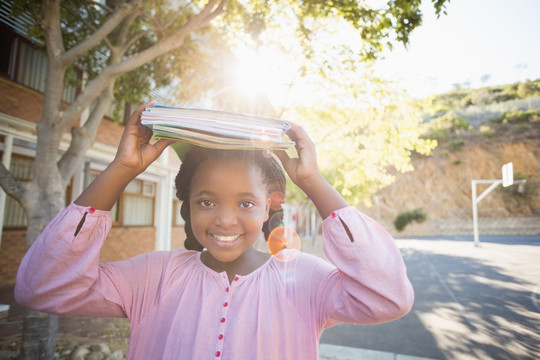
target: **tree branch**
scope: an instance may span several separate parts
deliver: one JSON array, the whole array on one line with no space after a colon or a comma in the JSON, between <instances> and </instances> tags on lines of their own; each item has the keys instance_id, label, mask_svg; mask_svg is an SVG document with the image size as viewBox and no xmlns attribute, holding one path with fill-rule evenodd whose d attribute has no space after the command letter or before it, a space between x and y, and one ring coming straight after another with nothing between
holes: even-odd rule
<instances>
[{"instance_id":1,"label":"tree branch","mask_svg":"<svg viewBox=\"0 0 540 360\"><path fill-rule=\"evenodd\" d=\"M189 18L186 24L170 35L153 46L122 62L108 66L103 72L110 71L112 76L116 76L133 70L149 61L170 51L182 46L186 35L203 27L209 24L211 20L220 15L224 11L224 6L228 0L210 0L208 4L197 14Z\"/></svg>"},{"instance_id":2,"label":"tree branch","mask_svg":"<svg viewBox=\"0 0 540 360\"><path fill-rule=\"evenodd\" d=\"M126 47L126 42L129 43L126 39L127 39L129 30L131 23L135 20L138 15L137 12L133 12L131 15L124 20L122 25L119 31L117 32L115 42L115 51L117 51L119 56L120 56L126 52L130 45ZM138 39L141 37L137 37L137 41Z\"/></svg>"},{"instance_id":3,"label":"tree branch","mask_svg":"<svg viewBox=\"0 0 540 360\"><path fill-rule=\"evenodd\" d=\"M99 29L98 28L90 22L85 19L72 11L69 7L64 7L65 10L70 13L70 15L76 18L80 21L86 26L90 29L95 32ZM111 49L112 45L106 37L102 40L107 44L105 45Z\"/></svg>"},{"instance_id":4,"label":"tree branch","mask_svg":"<svg viewBox=\"0 0 540 360\"><path fill-rule=\"evenodd\" d=\"M146 31L144 31L139 33L134 36L121 47L121 52L124 53L133 45L145 35L146 35L150 32Z\"/></svg>"},{"instance_id":5,"label":"tree branch","mask_svg":"<svg viewBox=\"0 0 540 360\"><path fill-rule=\"evenodd\" d=\"M64 186L67 186L77 167L86 152L92 145L94 141L101 121L111 104L114 98L113 92L114 84L112 81L102 92L98 98L95 106L84 125L80 127L74 127L72 130L72 139L69 147L58 162L58 167Z\"/></svg>"},{"instance_id":6,"label":"tree branch","mask_svg":"<svg viewBox=\"0 0 540 360\"><path fill-rule=\"evenodd\" d=\"M89 37L63 54L61 61L63 65L67 67L74 62L81 56L92 49L94 47L108 35L125 19L133 12L137 10L139 6L139 1L133 1L135 2L122 4L119 9L95 32Z\"/></svg>"},{"instance_id":7,"label":"tree branch","mask_svg":"<svg viewBox=\"0 0 540 360\"><path fill-rule=\"evenodd\" d=\"M203 10L197 14L189 18L185 25L160 42L124 61L115 61L103 69L100 75L91 80L87 85L84 90L65 111L62 116L61 126L66 128L77 120L84 109L89 107L92 102L101 92L108 85L118 76L133 70L154 59L162 55L183 45L185 37L190 33L207 25L210 21L221 13L227 0L210 0Z\"/></svg>"},{"instance_id":8,"label":"tree branch","mask_svg":"<svg viewBox=\"0 0 540 360\"><path fill-rule=\"evenodd\" d=\"M65 51L63 44L63 39L60 26L60 0L44 0L42 4L41 13L41 27L44 33L49 62L57 62L64 53Z\"/></svg>"},{"instance_id":9,"label":"tree branch","mask_svg":"<svg viewBox=\"0 0 540 360\"><path fill-rule=\"evenodd\" d=\"M84 1L93 5L94 6L100 7L109 13L113 13L114 10L110 7L98 1L88 0L84 0Z\"/></svg>"},{"instance_id":10,"label":"tree branch","mask_svg":"<svg viewBox=\"0 0 540 360\"><path fill-rule=\"evenodd\" d=\"M25 184L12 175L10 171L5 167L3 163L0 162L0 185L8 195L12 197L20 203L24 203L26 192Z\"/></svg>"}]
</instances>

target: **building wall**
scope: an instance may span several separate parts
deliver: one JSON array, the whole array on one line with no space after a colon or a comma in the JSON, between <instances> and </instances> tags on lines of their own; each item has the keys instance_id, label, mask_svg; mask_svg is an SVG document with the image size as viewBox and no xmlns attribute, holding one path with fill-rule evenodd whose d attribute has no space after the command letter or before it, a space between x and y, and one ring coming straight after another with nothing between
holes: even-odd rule
<instances>
[{"instance_id":1,"label":"building wall","mask_svg":"<svg viewBox=\"0 0 540 360\"><path fill-rule=\"evenodd\" d=\"M2 241L0 249L0 287L14 284L17 270L20 263L26 251L25 238L26 230L17 230L5 231L2 232Z\"/></svg>"},{"instance_id":2,"label":"building wall","mask_svg":"<svg viewBox=\"0 0 540 360\"><path fill-rule=\"evenodd\" d=\"M27 87L13 82L7 79L0 77L0 92L4 98L0 103L0 112L29 121L36 123L39 121L42 112L43 94Z\"/></svg>"},{"instance_id":3,"label":"building wall","mask_svg":"<svg viewBox=\"0 0 540 360\"><path fill-rule=\"evenodd\" d=\"M101 262L107 262L123 260L148 252L154 251L155 247L155 227L113 227L110 232L102 248L100 259ZM26 251L25 238L26 230L5 230L2 234L2 241L0 249L0 287L14 284L18 267ZM183 227L172 227L172 234L171 249L182 248L185 235Z\"/></svg>"}]
</instances>

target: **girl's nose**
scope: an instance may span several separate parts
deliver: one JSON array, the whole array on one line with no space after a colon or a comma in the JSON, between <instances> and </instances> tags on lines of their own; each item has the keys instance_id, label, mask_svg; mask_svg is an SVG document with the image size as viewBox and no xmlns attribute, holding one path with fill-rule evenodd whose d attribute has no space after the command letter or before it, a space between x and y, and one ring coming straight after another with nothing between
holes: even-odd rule
<instances>
[{"instance_id":1,"label":"girl's nose","mask_svg":"<svg viewBox=\"0 0 540 360\"><path fill-rule=\"evenodd\" d=\"M230 209L226 207L222 207L219 212L216 220L217 224L223 227L229 227L237 224L237 220L236 213L233 209Z\"/></svg>"}]
</instances>

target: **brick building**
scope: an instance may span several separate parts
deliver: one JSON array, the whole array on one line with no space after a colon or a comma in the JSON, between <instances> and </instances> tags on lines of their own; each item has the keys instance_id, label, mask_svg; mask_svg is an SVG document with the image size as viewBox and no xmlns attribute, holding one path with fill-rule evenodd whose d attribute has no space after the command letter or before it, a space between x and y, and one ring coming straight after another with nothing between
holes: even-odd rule
<instances>
[{"instance_id":1,"label":"brick building","mask_svg":"<svg viewBox=\"0 0 540 360\"><path fill-rule=\"evenodd\" d=\"M180 162L172 150L167 149L160 159L128 185L112 212L113 226L102 251L102 261L111 261L124 259L152 250L167 250L182 246L184 238L183 223L179 213L180 202L175 199L174 181ZM44 76L47 58L16 30L18 25L0 13L0 51L4 54L0 62L0 93L2 97L0 104L0 149L1 161L16 176L23 181L30 179L36 144L36 125L41 115L45 81ZM0 258L0 287L13 284L18 266L26 249L25 243L26 221L22 208L0 189L0 223L1 235ZM123 128L121 124L106 116L101 122L95 144L86 154L84 162L73 178L67 190L66 205L75 199L89 182L113 159ZM65 88L64 99L66 105L77 95L77 89ZM71 135L66 132L59 152L67 149Z\"/></svg>"}]
</instances>

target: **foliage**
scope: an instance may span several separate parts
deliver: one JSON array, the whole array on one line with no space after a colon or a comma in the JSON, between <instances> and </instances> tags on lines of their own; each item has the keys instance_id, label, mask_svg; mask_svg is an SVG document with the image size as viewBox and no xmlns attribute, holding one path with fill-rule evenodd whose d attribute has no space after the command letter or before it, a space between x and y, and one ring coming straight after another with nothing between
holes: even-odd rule
<instances>
[{"instance_id":1,"label":"foliage","mask_svg":"<svg viewBox=\"0 0 540 360\"><path fill-rule=\"evenodd\" d=\"M451 133L455 133L461 130L470 130L471 126L466 119L460 116L453 111L448 111L442 115L430 121L426 124L423 136L424 138L435 139L440 142L443 142Z\"/></svg>"},{"instance_id":2,"label":"foliage","mask_svg":"<svg viewBox=\"0 0 540 360\"><path fill-rule=\"evenodd\" d=\"M481 125L479 128L480 133L489 138L493 137L496 133L496 132L493 128L488 125Z\"/></svg>"},{"instance_id":3,"label":"foliage","mask_svg":"<svg viewBox=\"0 0 540 360\"><path fill-rule=\"evenodd\" d=\"M540 111L533 109L525 111L509 111L502 114L498 117L492 120L493 123L502 124L508 124L523 123L531 121L531 122L536 121L536 118L540 117Z\"/></svg>"},{"instance_id":4,"label":"foliage","mask_svg":"<svg viewBox=\"0 0 540 360\"><path fill-rule=\"evenodd\" d=\"M514 175L514 181L525 180L527 181L524 183L516 183L510 186L504 187L499 187L499 191L507 195L515 195L525 197L533 194L537 186L536 182L524 173L520 172L516 172Z\"/></svg>"},{"instance_id":5,"label":"foliage","mask_svg":"<svg viewBox=\"0 0 540 360\"><path fill-rule=\"evenodd\" d=\"M441 112L462 108L472 105L485 105L536 96L540 96L540 79L535 80L498 86L487 87L476 89L462 89L440 94L432 95L420 100L418 105L421 109L422 113L427 114L435 115Z\"/></svg>"},{"instance_id":6,"label":"foliage","mask_svg":"<svg viewBox=\"0 0 540 360\"><path fill-rule=\"evenodd\" d=\"M201 79L208 69L208 63L226 55L230 51L225 46L224 37L208 26L199 33L201 37L187 36L182 47L173 49L163 56L151 59L136 70L121 74L115 81L114 94L116 102L138 104L151 98L153 90L169 86L176 78L181 77L192 87L192 93L177 92L186 99L198 90L200 94L200 87L189 81L194 78ZM96 78L110 64L113 48L120 45L117 42L121 32L128 32L135 41L125 50L124 58L130 58L149 48L181 27L193 12L189 7L171 7L168 1L144 1L141 8L154 16L145 15L132 17L129 29L119 27L110 33L106 39L79 57L74 64L67 69L66 84L76 87L83 85L81 78L77 76L77 72L85 72L85 84ZM68 51L95 33L122 5L123 1L113 1L98 7L93 1L84 1L68 0L62 1L61 8L62 33L65 50ZM41 0L19 0L14 2L11 15L17 16L23 13L29 14L36 19L40 18ZM45 49L44 35L37 21L30 24L26 30ZM208 83L208 76L204 84L209 88L217 85ZM117 106L115 110L123 113L123 108ZM212 54L209 47L203 45L211 45Z\"/></svg>"},{"instance_id":7,"label":"foliage","mask_svg":"<svg viewBox=\"0 0 540 360\"><path fill-rule=\"evenodd\" d=\"M413 221L420 223L424 222L427 218L427 214L420 208L410 211L403 212L398 215L395 220L394 223L395 228L399 231L403 231L407 225Z\"/></svg>"},{"instance_id":8,"label":"foliage","mask_svg":"<svg viewBox=\"0 0 540 360\"><path fill-rule=\"evenodd\" d=\"M330 183L352 204L365 200L379 189L392 183L394 179L393 173L412 171L411 156L412 151L425 155L430 154L436 145L436 141L420 138L420 126L421 120L413 108L407 105L404 99L400 99L398 94L389 94L386 98L394 97L395 101L390 101L391 105L377 107L359 106L360 101L344 101L350 106L345 108L338 106L343 99L329 97L318 106L307 108L297 107L294 119L305 127L312 137L316 145L321 170ZM351 79L357 85L362 83ZM329 101L336 101L332 105Z\"/></svg>"},{"instance_id":9,"label":"foliage","mask_svg":"<svg viewBox=\"0 0 540 360\"><path fill-rule=\"evenodd\" d=\"M525 98L533 96L538 96L540 93L540 84L538 81L534 82L530 81L526 81L524 82L519 84L517 88L517 95L521 98Z\"/></svg>"},{"instance_id":10,"label":"foliage","mask_svg":"<svg viewBox=\"0 0 540 360\"><path fill-rule=\"evenodd\" d=\"M451 152L454 152L460 150L465 144L465 140L461 138L453 138L455 139L451 139L447 144L448 147Z\"/></svg>"}]
</instances>

